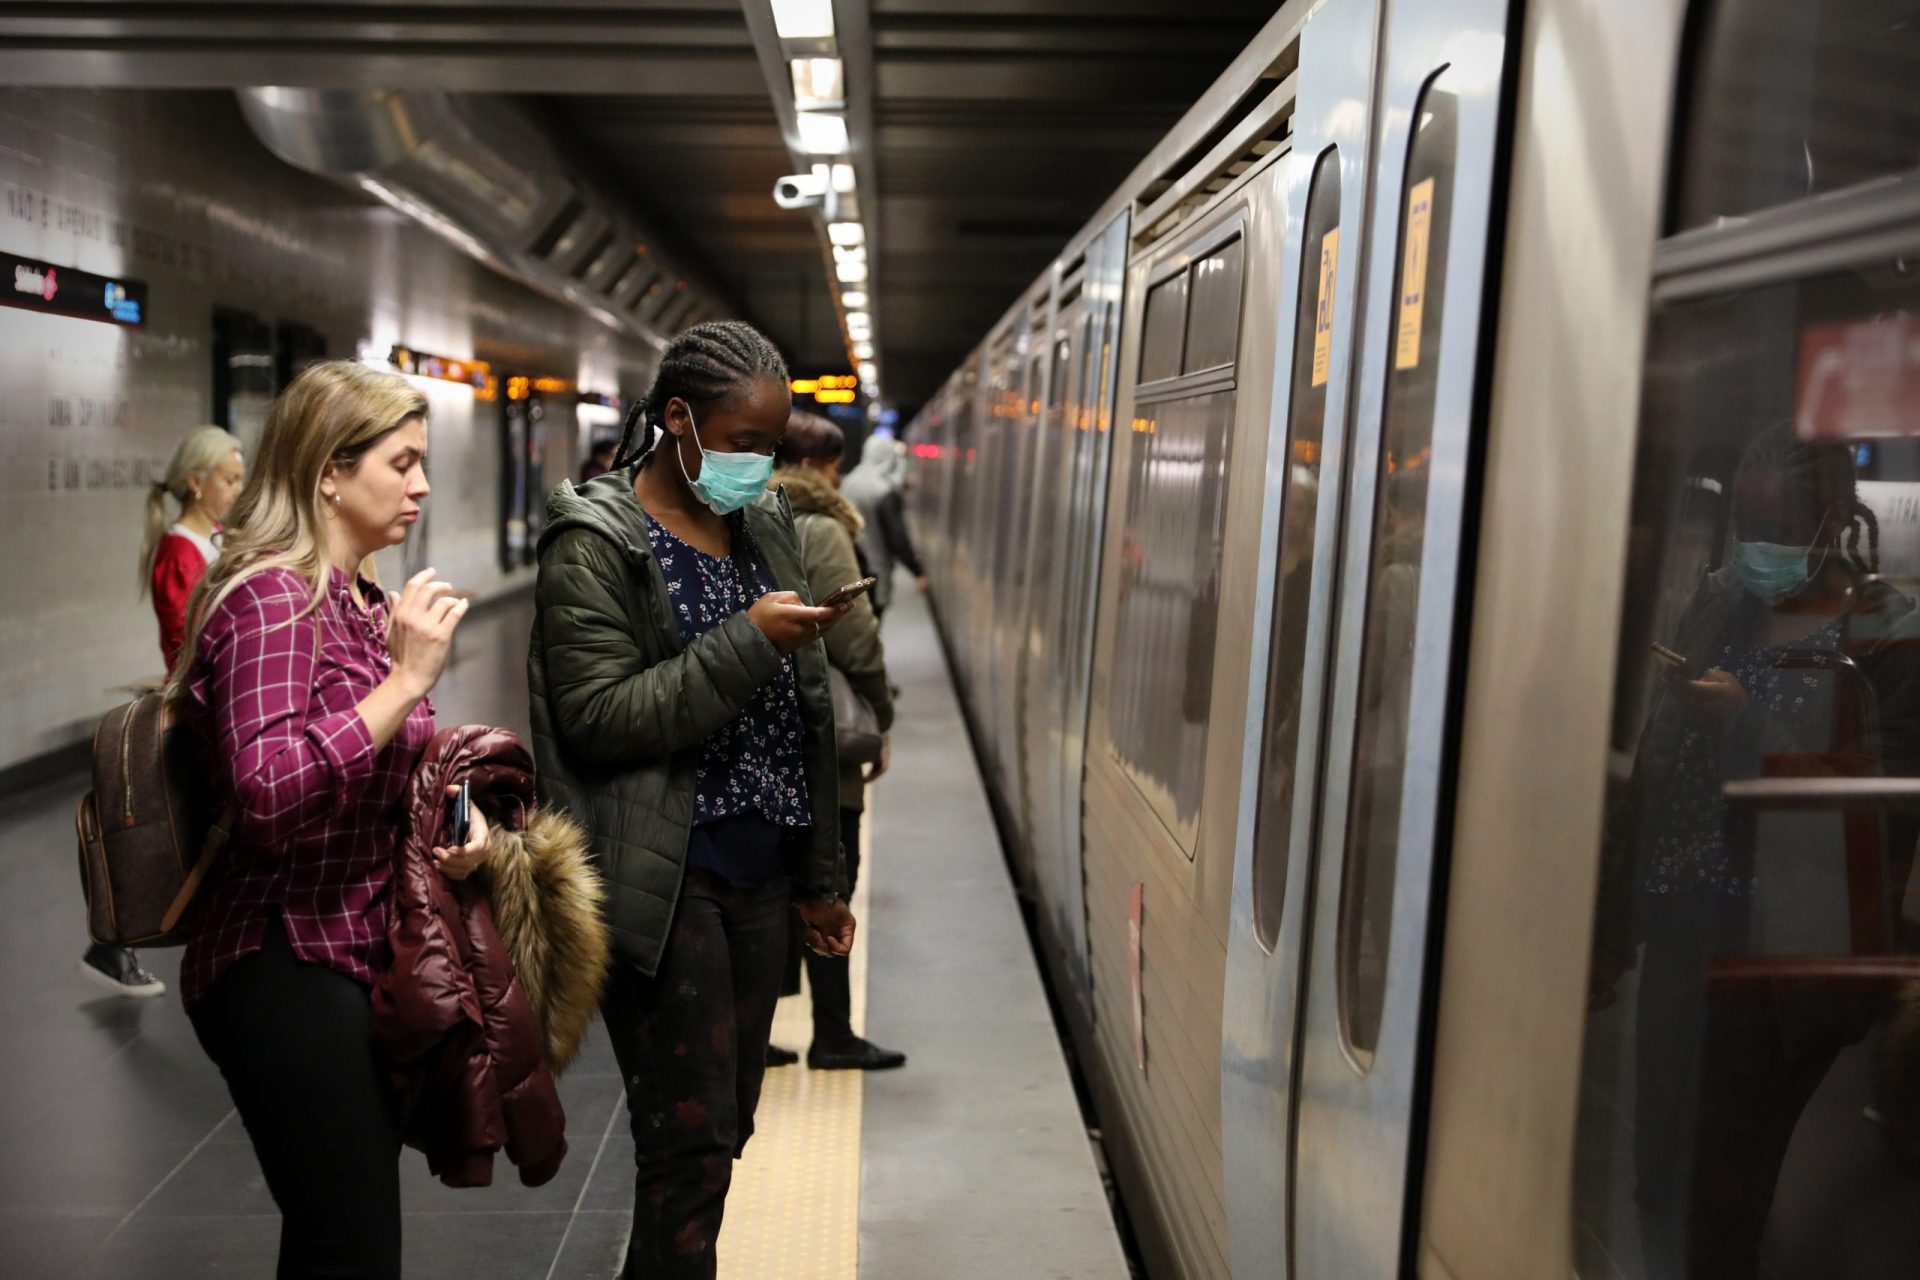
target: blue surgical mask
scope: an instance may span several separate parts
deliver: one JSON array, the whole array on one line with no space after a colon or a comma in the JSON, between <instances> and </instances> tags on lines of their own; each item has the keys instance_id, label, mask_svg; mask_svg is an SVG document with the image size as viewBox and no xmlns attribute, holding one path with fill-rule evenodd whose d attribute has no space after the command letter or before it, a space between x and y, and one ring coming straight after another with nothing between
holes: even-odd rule
<instances>
[{"instance_id":1,"label":"blue surgical mask","mask_svg":"<svg viewBox=\"0 0 1920 1280\"><path fill-rule=\"evenodd\" d=\"M1753 594L1770 605L1776 605L1804 591L1815 576L1816 567L1811 564L1810 548L1755 541L1735 541L1733 558L1735 567L1745 587Z\"/></svg>"},{"instance_id":2,"label":"blue surgical mask","mask_svg":"<svg viewBox=\"0 0 1920 1280\"><path fill-rule=\"evenodd\" d=\"M689 421L694 441L702 456L701 472L697 478L687 473L683 455L676 439L675 452L693 493L718 514L725 516L743 508L766 491L775 463L771 456L754 453L716 453L707 450L701 442L689 407Z\"/></svg>"}]
</instances>

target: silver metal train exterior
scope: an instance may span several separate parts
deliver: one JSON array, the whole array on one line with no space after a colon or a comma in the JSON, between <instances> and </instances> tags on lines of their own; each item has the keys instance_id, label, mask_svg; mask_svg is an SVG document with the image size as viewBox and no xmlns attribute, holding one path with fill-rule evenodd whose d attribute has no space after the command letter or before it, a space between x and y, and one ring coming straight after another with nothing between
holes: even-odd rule
<instances>
[{"instance_id":1,"label":"silver metal train exterior","mask_svg":"<svg viewBox=\"0 0 1920 1280\"><path fill-rule=\"evenodd\" d=\"M1620 1083L1619 1062L1651 1062L1644 980L1610 1013L1590 992L1606 807L1626 791L1656 674L1645 656L1728 546L1726 503L1691 518L1685 495L1733 493L1734 459L1766 414L1849 440L1867 502L1890 528L1920 471L1904 440L1920 427L1920 342L1864 371L1856 329L1905 323L1907 254L1920 243L1913 6L1566 0L1297 0L1288 4L1007 313L913 424L916 523L931 561L936 605L987 775L1151 1275L1166 1277L1492 1277L1733 1275L1664 1255L1627 1150L1655 1121ZM1765 1093L1793 1137L1769 1168L1751 1245L1774 1275L1910 1275L1920 1264L1896 1221L1920 1204L1912 1172L1859 1175L1891 1213L1835 1204L1810 1166L1872 1169L1871 1099L1829 1124L1821 1107L1892 1041L1880 1006L1871 1030L1832 1046L1816 1103ZM1856 878L1852 936L1811 943L1818 991L1875 1000L1914 975L1907 945L1865 938ZM1824 342L1855 376L1838 407L1811 408L1795 362ZM1905 1244L1811 1262L1807 1242L1886 1231ZM1882 580L1911 585L1920 562L1888 534ZM1833 888L1807 883L1776 912L1807 923ZM1881 910L1907 938L1915 913L1897 878ZM1693 430L1719 433L1682 459L1657 442ZM1746 1158L1701 1138L1691 1168Z\"/></svg>"}]
</instances>

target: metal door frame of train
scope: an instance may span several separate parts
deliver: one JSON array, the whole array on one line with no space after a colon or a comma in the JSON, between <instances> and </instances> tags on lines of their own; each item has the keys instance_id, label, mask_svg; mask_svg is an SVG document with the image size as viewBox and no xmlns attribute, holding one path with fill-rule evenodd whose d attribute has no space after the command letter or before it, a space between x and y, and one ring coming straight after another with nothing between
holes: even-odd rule
<instances>
[{"instance_id":1,"label":"metal door frame of train","mask_svg":"<svg viewBox=\"0 0 1920 1280\"><path fill-rule=\"evenodd\" d=\"M1065 507L1057 518L1064 549L1032 542L1027 577L1033 642L1022 645L1017 735L1022 758L1025 835L1043 930L1072 998L1068 1008L1084 1025L1091 1017L1081 815L1082 775L1088 722L1093 640L1091 624L1098 591L1111 446L1111 420L1118 381L1118 333L1123 308L1129 214L1124 211L1070 245L1050 275L1050 341L1071 343L1063 387L1054 387L1054 362L1050 358L1040 428L1060 435L1054 447L1065 451L1054 495L1035 485L1033 508L1063 494ZM1058 588L1048 614L1033 612L1040 599L1035 571L1042 558L1061 552ZM1051 657L1057 647L1066 682L1036 681L1034 657ZM1050 426L1045 415L1057 406L1063 420ZM1029 752L1030 734L1037 734L1044 750ZM1036 457L1049 447L1044 439L1037 442Z\"/></svg>"},{"instance_id":2,"label":"metal door frame of train","mask_svg":"<svg viewBox=\"0 0 1920 1280\"><path fill-rule=\"evenodd\" d=\"M1370 0L1330 0L1303 31L1287 298L1276 367L1291 367L1308 192L1321 153L1340 145L1341 226L1357 228L1336 278L1333 363L1319 491L1284 907L1271 954L1254 929L1253 856L1281 510L1288 483L1289 395L1276 391L1259 583L1262 632L1249 683L1250 716L1244 747L1227 994L1222 1016L1224 1140L1236 1276L1397 1276L1412 1245L1410 1188L1415 1184L1432 910L1439 897L1460 582L1464 579L1487 300L1509 15L1506 0L1378 9ZM1431 438L1404 755L1396 778L1400 809L1378 1038L1370 1053L1351 1044L1340 950L1351 874L1348 809L1355 789L1362 680L1389 379L1403 311L1397 296L1401 257L1427 230L1408 205L1416 117L1437 84L1455 97L1458 113L1441 283L1445 307L1435 362Z\"/></svg>"}]
</instances>

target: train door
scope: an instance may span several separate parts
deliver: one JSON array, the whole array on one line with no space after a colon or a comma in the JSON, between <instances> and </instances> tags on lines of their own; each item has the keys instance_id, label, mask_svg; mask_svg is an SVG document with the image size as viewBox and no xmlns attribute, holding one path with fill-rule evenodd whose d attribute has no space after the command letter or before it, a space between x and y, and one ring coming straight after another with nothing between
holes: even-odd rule
<instances>
[{"instance_id":1,"label":"train door","mask_svg":"<svg viewBox=\"0 0 1920 1280\"><path fill-rule=\"evenodd\" d=\"M1338 497L1350 447L1346 429L1369 157L1376 7L1370 0L1336 0L1311 17L1302 32L1274 366L1289 376L1275 377L1255 612L1265 625L1255 632L1222 1024L1222 1152L1229 1197L1229 1230L1235 1280L1266 1280L1293 1274L1289 1250L1295 1066L1312 872L1312 795L1341 511Z\"/></svg>"},{"instance_id":2,"label":"train door","mask_svg":"<svg viewBox=\"0 0 1920 1280\"><path fill-rule=\"evenodd\" d=\"M1022 318L1026 330L1018 346L1019 364L1018 398L1006 423L1005 471L1001 483L993 598L995 603L992 631L994 721L1004 800L1014 820L1012 853L1019 883L1028 888L1033 873L1028 825L1021 820L1027 803L1021 732L1021 701L1029 659L1028 624L1032 602L1029 587L1033 528L1038 496L1034 478L1040 454L1051 360L1048 327L1051 309L1051 289L1044 286L1033 295Z\"/></svg>"},{"instance_id":3,"label":"train door","mask_svg":"<svg viewBox=\"0 0 1920 1280\"><path fill-rule=\"evenodd\" d=\"M1298 326L1284 475L1273 477L1280 518L1268 598L1274 617L1263 733L1252 750L1242 911L1236 912L1230 1037L1245 1075L1225 1074L1235 1102L1279 1101L1265 1135L1291 1121L1292 1131L1264 1157L1243 1144L1237 1160L1255 1167L1258 1187L1282 1193L1284 1249L1264 1255L1235 1243L1240 1276L1273 1275L1281 1257L1302 1277L1398 1276L1405 1261L1432 905L1448 763L1457 601L1472 463L1507 18L1504 0L1394 10L1380 29L1377 78L1354 66L1371 84L1373 153L1341 176L1366 184L1367 223L1355 225L1353 329L1342 329L1336 285L1334 343L1352 337L1339 406L1300 394L1320 355ZM1338 20L1371 21L1360 4L1321 11L1303 43L1302 67L1311 67ZM1310 261L1317 228L1311 192L1302 225ZM1286 518L1287 505L1312 509L1313 521ZM1354 80L1328 97L1352 100ZM1290 1166L1276 1169L1274 1151L1290 1152ZM1338 130L1339 105L1325 119Z\"/></svg>"},{"instance_id":4,"label":"train door","mask_svg":"<svg viewBox=\"0 0 1920 1280\"><path fill-rule=\"evenodd\" d=\"M1053 904L1066 888L1064 860L1059 848L1063 791L1059 768L1063 710L1057 676L1064 625L1066 548L1072 532L1061 523L1069 505L1069 393L1075 369L1082 360L1083 332L1088 322L1083 260L1061 275L1054 302L1054 319L1040 355L1049 363L1045 399L1033 432L1030 533L1025 548L1028 603L1019 615L1024 625L1016 638L1020 655L1016 710L1023 808L1016 826L1025 833L1029 866L1039 904ZM1049 947L1059 942L1058 916L1045 921Z\"/></svg>"},{"instance_id":5,"label":"train door","mask_svg":"<svg viewBox=\"0 0 1920 1280\"><path fill-rule=\"evenodd\" d=\"M1104 543L1115 399L1117 393L1119 334L1123 311L1129 219L1124 212L1105 228L1088 248L1084 292L1086 316L1079 343L1078 368L1063 430L1069 433L1068 468L1069 509L1062 517L1070 536L1062 593L1066 622L1058 643L1055 681L1061 700L1060 787L1060 880L1066 892L1054 900L1073 987L1091 1017L1090 972L1083 837L1083 800L1092 678L1093 629L1100 589L1100 549Z\"/></svg>"},{"instance_id":6,"label":"train door","mask_svg":"<svg viewBox=\"0 0 1920 1280\"><path fill-rule=\"evenodd\" d=\"M1024 639L1020 733L1032 870L1046 914L1043 924L1049 947L1083 1020L1088 1015L1084 871L1080 843L1081 774L1087 713L1086 697L1094 590L1091 568L1101 536L1121 283L1124 276L1125 216L1103 229L1061 273L1049 346L1045 401L1035 444L1035 501L1030 542L1028 633Z\"/></svg>"}]
</instances>

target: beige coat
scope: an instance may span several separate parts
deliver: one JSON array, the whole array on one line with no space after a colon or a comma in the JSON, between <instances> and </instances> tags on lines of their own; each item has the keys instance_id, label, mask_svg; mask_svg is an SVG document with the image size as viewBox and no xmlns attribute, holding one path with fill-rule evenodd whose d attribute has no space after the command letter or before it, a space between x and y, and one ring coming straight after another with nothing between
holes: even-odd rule
<instances>
[{"instance_id":1,"label":"beige coat","mask_svg":"<svg viewBox=\"0 0 1920 1280\"><path fill-rule=\"evenodd\" d=\"M785 490L795 515L795 526L810 598L816 600L864 576L855 547L863 526L860 514L820 473L802 466L777 469L771 485ZM872 707L883 733L891 726L894 713L878 619L868 597L861 597L843 619L825 634L828 664L844 673L855 691ZM840 769L839 803L843 809L863 810L865 785L861 765L844 761Z\"/></svg>"}]
</instances>

